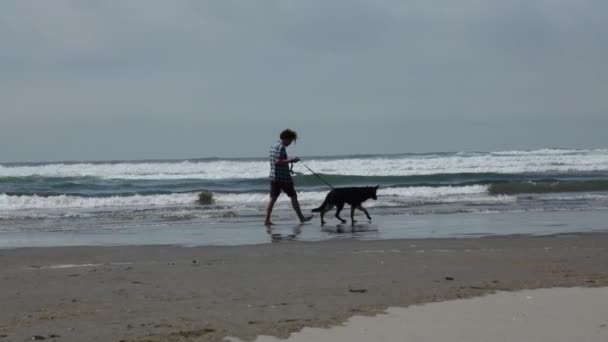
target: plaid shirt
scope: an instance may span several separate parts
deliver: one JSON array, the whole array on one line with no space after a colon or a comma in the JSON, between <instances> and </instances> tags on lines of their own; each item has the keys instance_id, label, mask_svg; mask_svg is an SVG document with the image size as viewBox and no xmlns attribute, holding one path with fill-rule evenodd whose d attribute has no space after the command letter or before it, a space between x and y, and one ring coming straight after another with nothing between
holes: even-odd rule
<instances>
[{"instance_id":1,"label":"plaid shirt","mask_svg":"<svg viewBox=\"0 0 608 342\"><path fill-rule=\"evenodd\" d=\"M277 145L271 146L269 155L270 167L270 173L269 178L271 181L288 182L292 182L292 178L290 172L288 164L284 165L277 165L276 162L280 159L288 159L286 148L280 141Z\"/></svg>"}]
</instances>

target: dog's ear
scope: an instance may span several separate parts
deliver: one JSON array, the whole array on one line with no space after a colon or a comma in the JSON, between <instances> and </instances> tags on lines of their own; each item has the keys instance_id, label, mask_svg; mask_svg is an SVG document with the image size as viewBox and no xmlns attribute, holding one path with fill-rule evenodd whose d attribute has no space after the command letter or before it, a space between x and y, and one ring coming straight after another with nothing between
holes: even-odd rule
<instances>
[{"instance_id":1,"label":"dog's ear","mask_svg":"<svg viewBox=\"0 0 608 342\"><path fill-rule=\"evenodd\" d=\"M378 185L375 187L376 191L379 187L379 185Z\"/></svg>"}]
</instances>

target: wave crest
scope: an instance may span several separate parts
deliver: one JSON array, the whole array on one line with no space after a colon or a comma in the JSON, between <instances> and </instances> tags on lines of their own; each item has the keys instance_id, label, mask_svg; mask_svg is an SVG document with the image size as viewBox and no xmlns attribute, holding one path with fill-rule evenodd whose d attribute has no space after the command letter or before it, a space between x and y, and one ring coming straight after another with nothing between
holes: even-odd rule
<instances>
[{"instance_id":1,"label":"wave crest","mask_svg":"<svg viewBox=\"0 0 608 342\"><path fill-rule=\"evenodd\" d=\"M495 195L507 195L529 193L549 193L572 192L583 192L608 191L608 181L602 180L596 181L583 181L575 182L561 181L539 182L526 182L504 183L491 184L488 189L489 193Z\"/></svg>"},{"instance_id":2,"label":"wave crest","mask_svg":"<svg viewBox=\"0 0 608 342\"><path fill-rule=\"evenodd\" d=\"M179 205L193 204L197 201L197 196L194 192L190 194L179 194L157 195L146 196L142 195L105 197L103 198L72 196L68 195L50 196L46 197L35 195L18 195L14 196L5 194L0 194L0 210L46 209L64 209L75 208L86 209L139 206L144 207Z\"/></svg>"},{"instance_id":3,"label":"wave crest","mask_svg":"<svg viewBox=\"0 0 608 342\"><path fill-rule=\"evenodd\" d=\"M304 161L316 172L329 174L359 176L408 176L442 174L481 173L516 174L527 173L568 172L608 172L608 150L550 150L492 152L488 153L477 152L473 153L466 152L347 158L343 157L331 158L310 158ZM105 179L171 180L184 179L237 179L266 178L268 174L268 160L218 160L155 162L85 163L57 163L25 165L0 165L0 178L41 176L46 177L97 177ZM296 164L295 170L308 174L305 168Z\"/></svg>"}]
</instances>

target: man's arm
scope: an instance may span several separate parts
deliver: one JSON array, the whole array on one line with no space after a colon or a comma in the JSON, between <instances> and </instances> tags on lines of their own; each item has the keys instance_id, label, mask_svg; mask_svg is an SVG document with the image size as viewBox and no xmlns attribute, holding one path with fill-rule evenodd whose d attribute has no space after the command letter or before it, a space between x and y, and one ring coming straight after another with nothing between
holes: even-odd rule
<instances>
[{"instance_id":1,"label":"man's arm","mask_svg":"<svg viewBox=\"0 0 608 342\"><path fill-rule=\"evenodd\" d=\"M283 146L279 154L279 157L275 159L275 165L287 165L291 163L296 163L300 161L300 159L298 158L289 159L287 155L285 147Z\"/></svg>"},{"instance_id":2,"label":"man's arm","mask_svg":"<svg viewBox=\"0 0 608 342\"><path fill-rule=\"evenodd\" d=\"M277 158L276 162L274 163L277 165L287 165L291 163L296 163L300 161L300 159L299 158L287 159Z\"/></svg>"}]
</instances>

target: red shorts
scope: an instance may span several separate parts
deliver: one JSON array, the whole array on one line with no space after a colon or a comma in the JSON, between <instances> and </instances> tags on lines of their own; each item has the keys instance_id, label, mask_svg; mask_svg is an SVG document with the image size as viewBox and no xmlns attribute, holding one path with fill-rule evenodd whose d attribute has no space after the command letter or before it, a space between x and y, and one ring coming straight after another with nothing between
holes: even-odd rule
<instances>
[{"instance_id":1,"label":"red shorts","mask_svg":"<svg viewBox=\"0 0 608 342\"><path fill-rule=\"evenodd\" d=\"M291 182L287 182L271 181L270 186L270 195L273 197L278 197L281 193L282 190L288 197L293 197L297 195L294 186L295 185Z\"/></svg>"}]
</instances>

